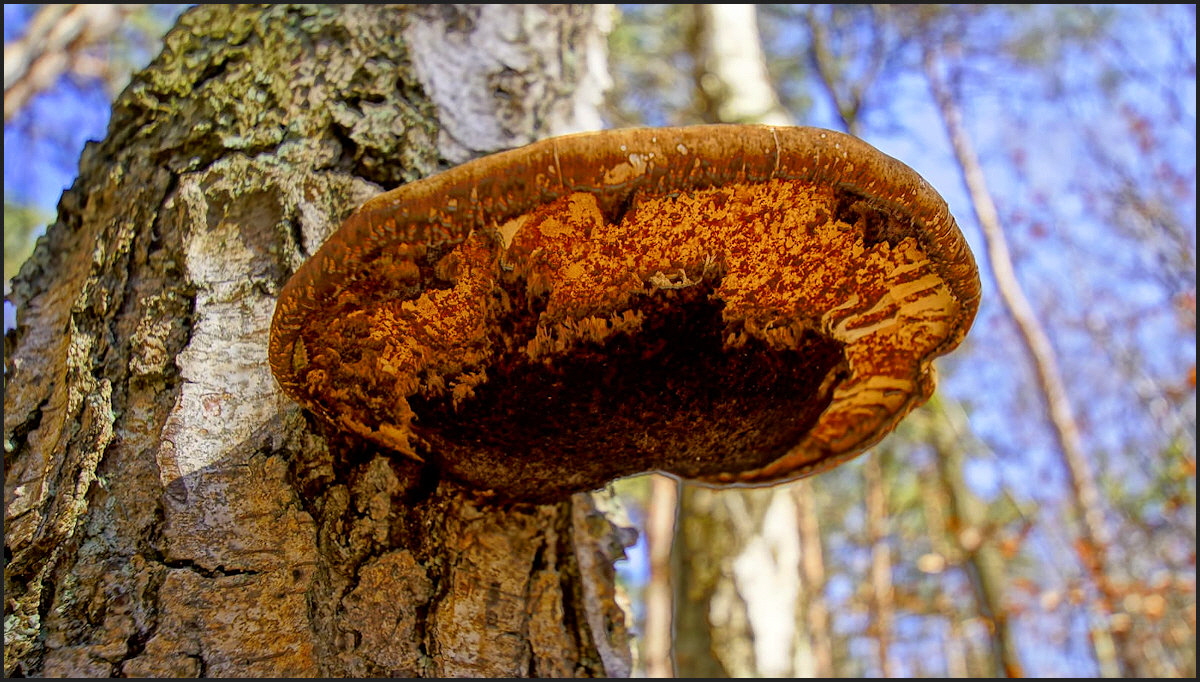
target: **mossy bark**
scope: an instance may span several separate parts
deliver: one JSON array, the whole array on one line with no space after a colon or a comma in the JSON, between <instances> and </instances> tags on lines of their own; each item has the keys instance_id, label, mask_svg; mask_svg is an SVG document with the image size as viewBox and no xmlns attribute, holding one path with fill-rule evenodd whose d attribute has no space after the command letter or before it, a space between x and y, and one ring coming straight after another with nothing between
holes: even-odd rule
<instances>
[{"instance_id":1,"label":"mossy bark","mask_svg":"<svg viewBox=\"0 0 1200 682\"><path fill-rule=\"evenodd\" d=\"M18 327L5 339L5 674L57 676L572 676L628 674L623 615L614 601L612 561L622 550L618 532L588 494L550 505L487 506L408 462L315 429L303 412L279 393L266 361L267 332L277 291L290 274L365 197L473 156L585 125L601 79L590 69L602 44L595 7L308 6L195 7L165 39L163 53L117 98L107 139L84 150L76 184L62 196L58 217L12 285Z\"/></svg>"}]
</instances>

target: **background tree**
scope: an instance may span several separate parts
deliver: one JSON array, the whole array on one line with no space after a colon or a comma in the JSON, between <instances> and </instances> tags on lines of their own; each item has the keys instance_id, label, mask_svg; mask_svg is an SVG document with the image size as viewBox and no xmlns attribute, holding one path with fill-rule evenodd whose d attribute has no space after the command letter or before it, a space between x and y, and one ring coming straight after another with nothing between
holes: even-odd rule
<instances>
[{"instance_id":1,"label":"background tree","mask_svg":"<svg viewBox=\"0 0 1200 682\"><path fill-rule=\"evenodd\" d=\"M805 552L821 602L803 605L797 623L832 612L828 640L816 628L795 651L817 652L828 641L835 674L1124 674L1188 675L1194 672L1195 424L1194 372L1195 136L1195 16L1192 8L984 7L921 8L873 6L760 7L765 59L783 106L799 121L850 130L918 168L944 193L982 261L989 254L927 79L923 56L932 51L972 138L1007 240L1015 273L1057 359L1079 434L1066 460L1054 422L1046 418L1036 369L986 270L984 308L964 347L941 364L943 391L872 454L809 482L817 523L822 554ZM695 122L713 110L703 87L688 87L706 77L704 51L678 37L695 35L688 16L640 6L626 10L614 36L615 103L622 121ZM1089 505L1114 537L1102 577L1094 577L1094 544L1071 519ZM716 555L730 550L725 531L693 540ZM697 606L676 605L682 613L698 609L712 633L719 629L710 597ZM891 628L879 622L890 581L894 613ZM652 55L621 52L629 33ZM711 650L711 633L676 647ZM1094 478L1097 495L1086 494L1086 479Z\"/></svg>"}]
</instances>

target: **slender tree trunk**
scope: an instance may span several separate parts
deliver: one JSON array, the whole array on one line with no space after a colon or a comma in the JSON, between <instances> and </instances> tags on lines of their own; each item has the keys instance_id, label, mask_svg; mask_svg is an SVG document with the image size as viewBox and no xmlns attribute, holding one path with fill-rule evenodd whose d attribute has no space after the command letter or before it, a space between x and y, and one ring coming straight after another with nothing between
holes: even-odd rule
<instances>
[{"instance_id":1,"label":"slender tree trunk","mask_svg":"<svg viewBox=\"0 0 1200 682\"><path fill-rule=\"evenodd\" d=\"M894 615L891 550L888 541L889 530L887 492L882 460L887 451L879 450L866 459L863 466L864 485L866 498L866 528L871 557L870 578L871 591L869 631L874 637L880 677L891 677L893 673L891 643Z\"/></svg>"},{"instance_id":2,"label":"slender tree trunk","mask_svg":"<svg viewBox=\"0 0 1200 682\"><path fill-rule=\"evenodd\" d=\"M748 652L747 624L744 605L739 601L732 583L730 563L741 536L750 530L729 521L718 507L721 503L720 492L684 482L680 491L680 512L671 554L672 573L675 583L674 636L674 658L678 677L725 678L752 670L752 653Z\"/></svg>"},{"instance_id":3,"label":"slender tree trunk","mask_svg":"<svg viewBox=\"0 0 1200 682\"><path fill-rule=\"evenodd\" d=\"M927 47L924 56L924 71L970 196L973 209L985 238L987 256L1002 302L1014 321L1036 372L1039 388L1048 408L1048 414L1071 485L1071 508L1079 523L1080 541L1076 548L1086 575L1098 593L1091 606L1095 613L1092 633L1097 660L1102 676L1123 677L1123 670L1133 670L1132 653L1125 643L1126 634L1112 626L1111 619L1120 596L1111 584L1109 574L1110 534L1091 462L1085 451L1052 344L1028 301L1016 276L999 216L969 135L963 123L957 102L941 75L937 55Z\"/></svg>"},{"instance_id":4,"label":"slender tree trunk","mask_svg":"<svg viewBox=\"0 0 1200 682\"><path fill-rule=\"evenodd\" d=\"M988 621L989 667L985 672L988 676L1024 677L1023 671L1005 596L1008 591L1004 559L995 539L986 530L990 523L988 505L969 488L963 471L964 451L954 434L966 432L966 425L952 422L944 401L936 396L925 409L931 420L930 439L935 451L936 475L928 484L931 489L927 495L945 502L944 509L939 508L939 523L929 522L930 529L954 539L954 549L943 548L942 556L961 557L973 588L980 615ZM939 545L949 545L939 539Z\"/></svg>"},{"instance_id":5,"label":"slender tree trunk","mask_svg":"<svg viewBox=\"0 0 1200 682\"><path fill-rule=\"evenodd\" d=\"M624 619L614 600L612 562L622 548L619 536L588 494L550 505L481 506L465 491L408 461L318 430L277 389L266 363L267 332L277 290L295 268L365 197L476 155L593 124L603 81L602 9L588 6L201 6L186 12L158 58L116 100L107 139L84 150L76 183L61 199L59 217L12 285L18 327L6 339L5 446L5 674L56 676L617 676L629 673Z\"/></svg>"},{"instance_id":6,"label":"slender tree trunk","mask_svg":"<svg viewBox=\"0 0 1200 682\"><path fill-rule=\"evenodd\" d=\"M806 623L795 618L802 590L797 504L787 486L756 490L715 490L685 483L680 494L681 522L674 546L676 574L676 662L680 676L791 676L796 670L796 645L802 643L796 629ZM759 35L755 5L695 5L689 45L696 62L694 77L697 109L706 122L789 124L791 119L780 104L768 75Z\"/></svg>"},{"instance_id":7,"label":"slender tree trunk","mask_svg":"<svg viewBox=\"0 0 1200 682\"><path fill-rule=\"evenodd\" d=\"M651 473L649 498L646 513L645 530L649 559L649 576L644 590L645 628L641 647L645 676L653 678L673 678L675 671L673 648L674 616L674 582L672 578L671 549L676 530L680 481L670 476Z\"/></svg>"},{"instance_id":8,"label":"slender tree trunk","mask_svg":"<svg viewBox=\"0 0 1200 682\"><path fill-rule=\"evenodd\" d=\"M803 480L796 483L792 489L797 504L800 539L801 567L803 577L800 604L801 617L806 621L806 628L810 641L812 677L817 678L833 677L835 672L831 643L830 616L824 593L827 578L824 563L824 551L820 523L817 513L816 488L810 480Z\"/></svg>"},{"instance_id":9,"label":"slender tree trunk","mask_svg":"<svg viewBox=\"0 0 1200 682\"><path fill-rule=\"evenodd\" d=\"M772 125L792 125L791 117L781 104L769 76L757 22L757 6L753 4L704 4L694 6L691 42L695 61L694 79L697 102L703 119L709 122L736 123L758 123Z\"/></svg>"}]
</instances>

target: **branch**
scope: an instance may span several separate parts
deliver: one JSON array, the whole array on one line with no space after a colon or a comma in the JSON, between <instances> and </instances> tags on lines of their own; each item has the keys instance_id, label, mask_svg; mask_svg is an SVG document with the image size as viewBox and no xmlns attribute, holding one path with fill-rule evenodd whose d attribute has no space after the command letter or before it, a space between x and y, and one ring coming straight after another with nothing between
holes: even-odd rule
<instances>
[{"instance_id":1,"label":"branch","mask_svg":"<svg viewBox=\"0 0 1200 682\"><path fill-rule=\"evenodd\" d=\"M1112 633L1109 621L1116 599L1107 578L1111 536L1107 527L1095 474L1084 448L1053 347L1018 281L995 204L986 183L982 167L964 125L957 102L938 70L934 51L927 48L924 55L924 70L969 193L973 209L985 238L988 260L1003 304L1016 324L1021 338L1034 365L1040 389L1048 408L1050 421L1071 482L1075 511L1081 521L1082 537L1077 550L1086 573L1099 590L1101 599L1097 607L1103 622L1099 625L1101 639L1111 640ZM1103 642L1097 642L1096 651L1104 675L1121 675L1118 659L1103 653Z\"/></svg>"},{"instance_id":2,"label":"branch","mask_svg":"<svg viewBox=\"0 0 1200 682\"><path fill-rule=\"evenodd\" d=\"M87 47L104 40L116 32L125 16L138 5L95 4L56 5L44 5L30 21L22 37L4 46L4 121L9 121L27 102L31 97L53 85L62 74L76 69L87 62L84 52Z\"/></svg>"}]
</instances>

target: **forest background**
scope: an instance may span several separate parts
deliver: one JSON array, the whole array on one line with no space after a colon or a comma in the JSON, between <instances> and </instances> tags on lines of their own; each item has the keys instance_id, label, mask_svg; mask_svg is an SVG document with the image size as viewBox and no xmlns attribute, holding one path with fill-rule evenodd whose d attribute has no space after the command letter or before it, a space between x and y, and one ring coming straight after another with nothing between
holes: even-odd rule
<instances>
[{"instance_id":1,"label":"forest background","mask_svg":"<svg viewBox=\"0 0 1200 682\"><path fill-rule=\"evenodd\" d=\"M1195 658L1195 253L1195 6L759 6L754 14L724 14L719 6L628 5L615 8L609 40L611 87L606 114L608 127L763 121L846 129L913 167L944 195L982 266L983 302L975 327L960 349L940 362L939 394L874 451L817 479L747 495L726 495L649 475L617 484L642 537L618 566L630 595L638 641L635 673L654 675L868 675L1195 676ZM83 142L104 137L111 99L159 49L159 39L184 7L163 5L5 5L5 287L74 178ZM729 44L761 46L760 53L730 53ZM5 330L15 314L5 302Z\"/></svg>"}]
</instances>

